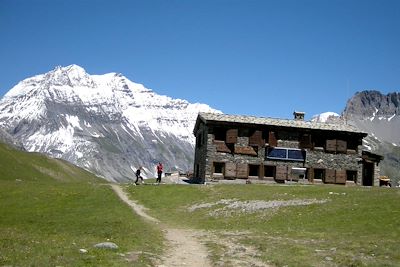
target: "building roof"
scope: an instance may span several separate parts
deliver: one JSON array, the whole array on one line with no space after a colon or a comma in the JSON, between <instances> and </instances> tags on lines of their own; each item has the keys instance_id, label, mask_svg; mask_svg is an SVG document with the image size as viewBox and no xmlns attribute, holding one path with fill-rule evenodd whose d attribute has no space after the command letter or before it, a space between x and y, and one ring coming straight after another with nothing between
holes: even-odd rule
<instances>
[{"instance_id":1,"label":"building roof","mask_svg":"<svg viewBox=\"0 0 400 267\"><path fill-rule=\"evenodd\" d=\"M347 124L332 123L318 122L305 121L301 120L279 119L274 118L260 117L240 115L232 115L216 113L206 113L200 112L197 119L195 129L196 130L201 119L204 123L213 122L238 123L243 124L266 125L282 127L295 128L330 131L336 131L352 133L361 134L359 135L367 136L367 133L363 132L352 126Z\"/></svg>"}]
</instances>

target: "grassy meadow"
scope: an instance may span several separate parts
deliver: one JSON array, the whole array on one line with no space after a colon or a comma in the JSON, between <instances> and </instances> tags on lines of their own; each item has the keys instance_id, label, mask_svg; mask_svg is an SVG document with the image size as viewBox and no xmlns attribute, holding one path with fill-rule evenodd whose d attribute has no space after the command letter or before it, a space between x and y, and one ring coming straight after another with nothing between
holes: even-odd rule
<instances>
[{"instance_id":1,"label":"grassy meadow","mask_svg":"<svg viewBox=\"0 0 400 267\"><path fill-rule=\"evenodd\" d=\"M400 190L392 188L383 188L351 187L328 185L310 186L290 185L252 185L205 185L182 186L174 185L127 187L132 197L150 209L149 214L175 227L192 228L211 233L215 236L207 241L208 247L211 252L214 264L218 265L231 244L238 244L253 248L255 257L274 266L400 266ZM252 200L268 202L279 200L283 201L311 199L318 200L324 203L259 210L250 214L239 209L228 211L221 202L222 199L247 203ZM229 242L224 244L218 241L229 238ZM223 266L230 266L227 260ZM218 214L217 210L226 212ZM190 209L197 205L198 209Z\"/></svg>"},{"instance_id":2,"label":"grassy meadow","mask_svg":"<svg viewBox=\"0 0 400 267\"><path fill-rule=\"evenodd\" d=\"M0 143L0 266L133 266L147 266L155 256L150 253L159 254L162 248L162 232L135 215L129 207L123 204L105 181L96 177L85 171L62 161L51 159L38 154L17 151ZM99 242L115 242L120 247L116 250L99 249L92 247ZM82 253L80 249L86 249L87 253Z\"/></svg>"},{"instance_id":3,"label":"grassy meadow","mask_svg":"<svg viewBox=\"0 0 400 267\"><path fill-rule=\"evenodd\" d=\"M130 197L148 208L148 213L170 227L193 229L201 235L201 239L208 247L214 266L251 266L247 264L234 262L235 258L256 259L272 266L400 266L400 190L393 188L375 188L325 185L312 186L290 185L221 185L174 185L144 186L122 185ZM154 262L165 249L163 234L157 226L148 223L133 213L131 209L120 200L105 181L63 161L51 159L40 154L21 152L0 143L0 266L153 266ZM252 210L245 206L246 203L276 203L280 204L272 208ZM120 246L116 251L93 248L95 244L108 241L113 242ZM283 205L278 203L313 200L311 205Z\"/></svg>"}]
</instances>

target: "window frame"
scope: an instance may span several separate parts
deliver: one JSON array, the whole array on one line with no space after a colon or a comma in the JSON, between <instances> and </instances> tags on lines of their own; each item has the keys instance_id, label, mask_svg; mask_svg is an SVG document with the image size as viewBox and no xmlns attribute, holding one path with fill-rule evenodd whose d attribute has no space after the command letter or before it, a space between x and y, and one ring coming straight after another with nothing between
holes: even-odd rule
<instances>
[{"instance_id":1,"label":"window frame","mask_svg":"<svg viewBox=\"0 0 400 267\"><path fill-rule=\"evenodd\" d=\"M265 158L268 159L277 160L292 161L305 162L306 160L306 150L302 149L293 148L279 147L268 147L268 150L267 148L266 153ZM269 156L271 150L284 150L286 153L285 157L277 157ZM301 158L303 159L293 158L289 157L289 151L294 151L298 152L300 151L303 157Z\"/></svg>"}]
</instances>

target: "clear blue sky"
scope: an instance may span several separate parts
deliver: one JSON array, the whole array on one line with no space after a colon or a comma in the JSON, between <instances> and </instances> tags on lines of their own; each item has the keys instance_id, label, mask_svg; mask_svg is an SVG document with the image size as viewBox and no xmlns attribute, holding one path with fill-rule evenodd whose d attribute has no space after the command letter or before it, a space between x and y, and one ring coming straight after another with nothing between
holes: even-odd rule
<instances>
[{"instance_id":1,"label":"clear blue sky","mask_svg":"<svg viewBox=\"0 0 400 267\"><path fill-rule=\"evenodd\" d=\"M400 91L400 0L285 0L281 1L255 0L125 0L93 1L87 0L0 0L0 98L22 79L52 70L55 66L75 64L82 66L89 74L101 74L118 71L133 81L143 84L157 93L194 102L205 103L226 113L286 118L291 118L294 110L305 111L307 120L315 114L327 111L342 112L348 99L356 92L368 89L377 89L384 93Z\"/></svg>"}]
</instances>

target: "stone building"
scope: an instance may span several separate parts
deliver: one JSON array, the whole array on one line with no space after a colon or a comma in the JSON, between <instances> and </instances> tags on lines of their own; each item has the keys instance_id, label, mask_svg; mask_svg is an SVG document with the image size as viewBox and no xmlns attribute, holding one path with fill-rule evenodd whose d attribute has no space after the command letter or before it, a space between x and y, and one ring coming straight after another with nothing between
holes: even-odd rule
<instances>
[{"instance_id":1,"label":"stone building","mask_svg":"<svg viewBox=\"0 0 400 267\"><path fill-rule=\"evenodd\" d=\"M288 181L299 181L309 183L354 184L369 186L378 185L379 171L379 162L384 157L362 150L362 140L368 135L346 124L333 124L304 121L304 113L295 111L293 120L210 113L199 113L194 130L196 138L194 169L194 177L201 182L224 179L246 179L284 183Z\"/></svg>"}]
</instances>

